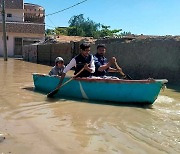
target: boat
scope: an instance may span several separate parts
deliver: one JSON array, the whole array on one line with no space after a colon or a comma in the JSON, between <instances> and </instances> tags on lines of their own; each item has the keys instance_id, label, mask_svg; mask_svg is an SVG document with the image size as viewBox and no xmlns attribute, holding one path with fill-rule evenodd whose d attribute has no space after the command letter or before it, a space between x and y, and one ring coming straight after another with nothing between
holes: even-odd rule
<instances>
[{"instance_id":1,"label":"boat","mask_svg":"<svg viewBox=\"0 0 180 154\"><path fill-rule=\"evenodd\" d=\"M111 79L93 78L76 78L72 79L71 77L66 76L63 82L67 82L69 80L72 80L66 84L62 87L60 89L55 96L60 97L66 97L82 99L94 100L121 103L132 103L137 105L140 104L153 104L154 102L157 98L159 94L161 89L168 81L165 79L161 79L155 80L157 79L134 80L116 79ZM56 76L50 76L45 74L33 73L33 78L35 89L43 92L48 93L54 90L57 86L60 80L60 78Z\"/></svg>"}]
</instances>

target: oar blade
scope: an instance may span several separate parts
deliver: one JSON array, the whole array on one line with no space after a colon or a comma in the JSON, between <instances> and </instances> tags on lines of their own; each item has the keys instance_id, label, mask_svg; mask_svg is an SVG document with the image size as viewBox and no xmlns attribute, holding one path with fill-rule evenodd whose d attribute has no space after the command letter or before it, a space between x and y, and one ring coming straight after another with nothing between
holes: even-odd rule
<instances>
[{"instance_id":1,"label":"oar blade","mask_svg":"<svg viewBox=\"0 0 180 154\"><path fill-rule=\"evenodd\" d=\"M47 97L52 98L59 90L60 89L56 89L47 94Z\"/></svg>"}]
</instances>

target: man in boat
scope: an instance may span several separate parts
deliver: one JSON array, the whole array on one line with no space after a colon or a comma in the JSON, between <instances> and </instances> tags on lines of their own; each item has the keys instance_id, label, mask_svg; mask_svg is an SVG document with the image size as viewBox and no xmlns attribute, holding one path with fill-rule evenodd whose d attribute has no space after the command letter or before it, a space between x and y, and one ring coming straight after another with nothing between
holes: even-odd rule
<instances>
[{"instance_id":1,"label":"man in boat","mask_svg":"<svg viewBox=\"0 0 180 154\"><path fill-rule=\"evenodd\" d=\"M116 63L116 58L114 57L111 58L109 62L108 61L106 57L104 56L106 52L106 46L103 44L99 44L97 47L97 52L94 56L95 66L95 73L92 75L102 77L104 77L102 78L106 77L107 73L110 72L122 72L122 70L119 66L117 69L111 67L112 65Z\"/></svg>"},{"instance_id":2,"label":"man in boat","mask_svg":"<svg viewBox=\"0 0 180 154\"><path fill-rule=\"evenodd\" d=\"M95 68L93 55L90 54L90 44L88 43L82 43L80 46L80 54L79 54L73 58L70 62L65 68L62 74L59 85L57 86L59 87L61 86L64 78L66 74L71 68L75 67L75 74L74 72L75 77L89 77L95 72Z\"/></svg>"},{"instance_id":3,"label":"man in boat","mask_svg":"<svg viewBox=\"0 0 180 154\"><path fill-rule=\"evenodd\" d=\"M61 57L57 57L55 60L55 66L53 67L52 68L49 73L50 76L61 76L65 67L63 58Z\"/></svg>"}]
</instances>

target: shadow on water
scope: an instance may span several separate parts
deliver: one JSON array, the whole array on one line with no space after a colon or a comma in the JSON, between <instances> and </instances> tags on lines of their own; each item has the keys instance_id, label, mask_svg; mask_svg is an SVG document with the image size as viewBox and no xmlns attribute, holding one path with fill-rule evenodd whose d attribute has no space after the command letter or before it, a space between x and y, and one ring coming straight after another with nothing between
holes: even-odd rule
<instances>
[{"instance_id":1,"label":"shadow on water","mask_svg":"<svg viewBox=\"0 0 180 154\"><path fill-rule=\"evenodd\" d=\"M147 109L153 109L152 104L146 104L148 103L145 104L141 103L141 104L138 102L118 102L104 101L89 100L85 100L84 98L83 102L94 104L98 104L107 105L113 106L128 107L140 108Z\"/></svg>"},{"instance_id":2,"label":"shadow on water","mask_svg":"<svg viewBox=\"0 0 180 154\"><path fill-rule=\"evenodd\" d=\"M23 87L25 88L21 88L28 91L35 92L39 93L43 95L47 93L40 91L37 90L33 87ZM49 102L47 103L42 103L45 104L55 103L60 100L58 99L60 98L48 98L45 96L46 97L45 101Z\"/></svg>"},{"instance_id":3,"label":"shadow on water","mask_svg":"<svg viewBox=\"0 0 180 154\"><path fill-rule=\"evenodd\" d=\"M75 101L83 103L97 104L102 105L118 106L123 107L133 107L138 108L149 109L153 109L153 106L151 104L143 103L139 104L141 103L129 102L130 103L124 102L117 102L105 101L89 100L84 99L72 98L63 96L61 97L56 97L56 96L52 98L47 98L47 93L37 90L33 87L26 87L22 89L24 89L30 91L36 92L44 95L45 93L46 100L47 102L52 103L59 101L62 99L63 99L63 102L71 100L71 101Z\"/></svg>"},{"instance_id":4,"label":"shadow on water","mask_svg":"<svg viewBox=\"0 0 180 154\"><path fill-rule=\"evenodd\" d=\"M23 87L25 88L21 88L29 91L36 91L34 87Z\"/></svg>"},{"instance_id":5,"label":"shadow on water","mask_svg":"<svg viewBox=\"0 0 180 154\"><path fill-rule=\"evenodd\" d=\"M180 84L178 85L167 85L167 88L170 89L174 90L175 92L179 92L180 94Z\"/></svg>"}]
</instances>

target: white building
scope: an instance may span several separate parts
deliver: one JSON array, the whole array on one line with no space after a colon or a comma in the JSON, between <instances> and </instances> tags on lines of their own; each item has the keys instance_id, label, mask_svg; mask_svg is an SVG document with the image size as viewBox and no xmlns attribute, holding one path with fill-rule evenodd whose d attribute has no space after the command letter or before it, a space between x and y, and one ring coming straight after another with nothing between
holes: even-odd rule
<instances>
[{"instance_id":1,"label":"white building","mask_svg":"<svg viewBox=\"0 0 180 154\"><path fill-rule=\"evenodd\" d=\"M18 56L22 56L22 46L40 41L43 41L45 38L45 27L44 20L45 12L44 8L38 5L34 4L26 3L25 4L23 0L5 0L5 4L6 22L6 28L7 42L8 56L13 56L11 57ZM2 21L2 16L0 16L0 56L3 56L4 52L3 47L3 42ZM0 0L0 11L2 10L1 6L2 2L2 0Z\"/></svg>"}]
</instances>

